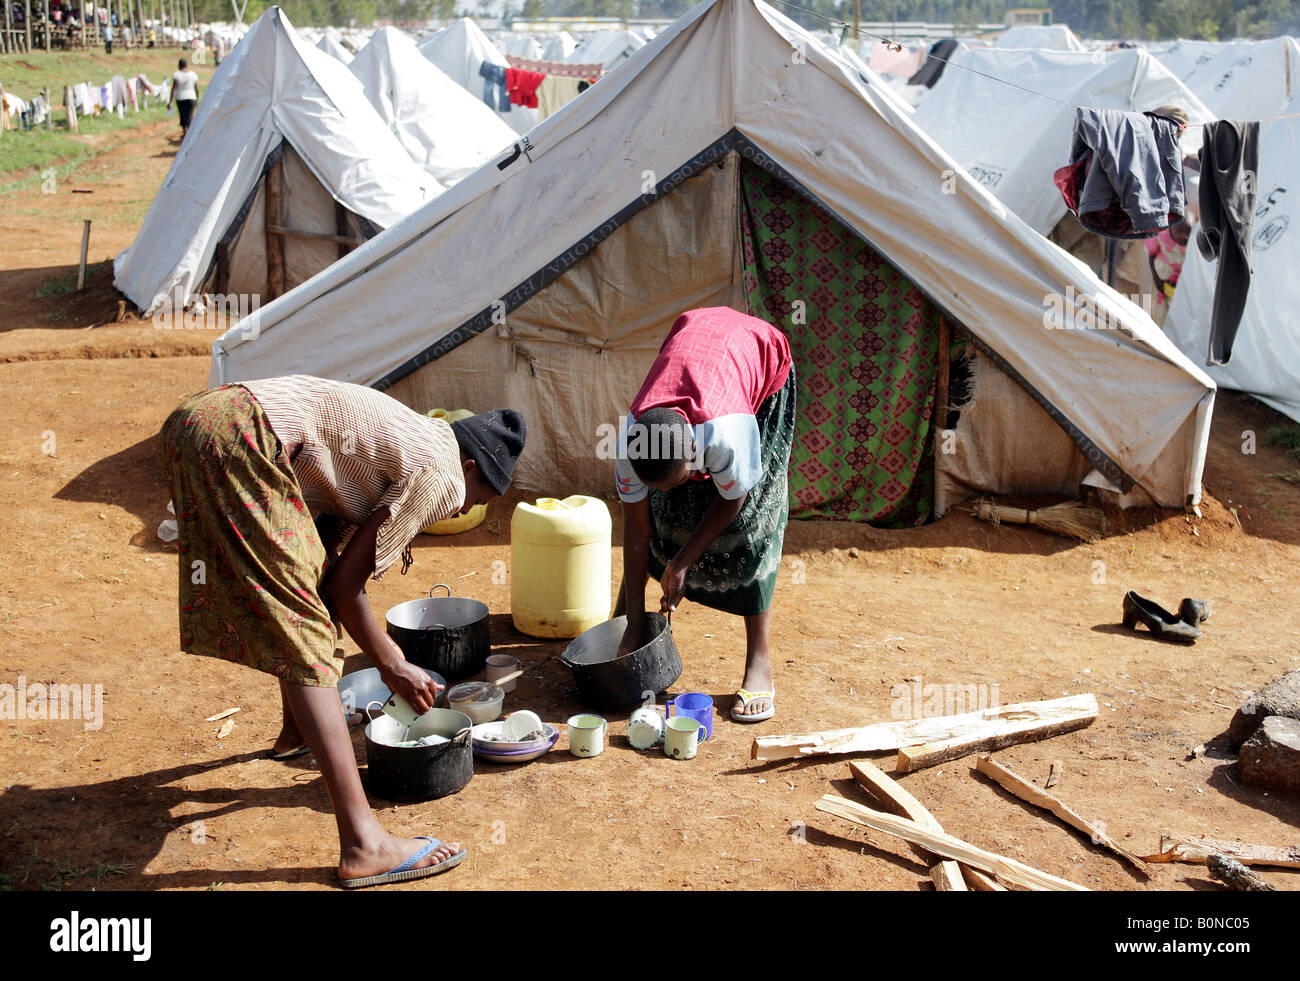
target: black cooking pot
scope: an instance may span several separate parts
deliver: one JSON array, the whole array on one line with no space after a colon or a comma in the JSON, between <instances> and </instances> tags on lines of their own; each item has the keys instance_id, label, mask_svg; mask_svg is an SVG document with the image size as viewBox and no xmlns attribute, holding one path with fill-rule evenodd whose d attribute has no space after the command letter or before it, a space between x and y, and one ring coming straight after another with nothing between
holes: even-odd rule
<instances>
[{"instance_id":1,"label":"black cooking pot","mask_svg":"<svg viewBox=\"0 0 1300 981\"><path fill-rule=\"evenodd\" d=\"M485 604L471 599L452 597L449 585L439 584L431 588L429 598L398 604L386 613L387 632L411 663L440 674L453 681L472 675L482 670L491 651L488 620L489 609ZM440 587L447 590L447 598L433 598L433 591Z\"/></svg>"},{"instance_id":2,"label":"black cooking pot","mask_svg":"<svg viewBox=\"0 0 1300 981\"><path fill-rule=\"evenodd\" d=\"M457 792L468 784L473 774L473 759L471 735L472 720L463 713L446 709L433 709L416 719L409 729L386 715L377 715L365 727L368 790L375 795L391 801L424 801L441 798ZM406 739L416 739L433 734L446 737L449 741L435 746L398 747L388 744Z\"/></svg>"},{"instance_id":3,"label":"black cooking pot","mask_svg":"<svg viewBox=\"0 0 1300 981\"><path fill-rule=\"evenodd\" d=\"M616 617L584 632L569 645L560 659L573 671L579 700L586 705L607 711L619 711L636 707L644 703L646 698L667 690L681 674L682 664L667 620L662 614L646 612L644 616L644 635L653 638L642 647L620 658L617 652L627 625L627 617Z\"/></svg>"}]
</instances>

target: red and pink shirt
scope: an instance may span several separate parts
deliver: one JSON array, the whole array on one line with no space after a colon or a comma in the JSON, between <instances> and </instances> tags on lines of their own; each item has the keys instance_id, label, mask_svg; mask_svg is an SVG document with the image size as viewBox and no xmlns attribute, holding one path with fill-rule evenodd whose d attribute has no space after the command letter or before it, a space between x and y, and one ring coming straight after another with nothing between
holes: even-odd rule
<instances>
[{"instance_id":1,"label":"red and pink shirt","mask_svg":"<svg viewBox=\"0 0 1300 981\"><path fill-rule=\"evenodd\" d=\"M692 427L696 450L692 464L696 479L712 479L721 497L733 500L742 497L757 484L762 475L761 448L756 414L763 401L781 389L790 374L791 356L787 337L767 322L726 307L696 309L682 314L671 328L620 430L615 477L620 499L631 504L646 498L647 488L636 476L627 457L627 427L651 408L674 408Z\"/></svg>"}]
</instances>

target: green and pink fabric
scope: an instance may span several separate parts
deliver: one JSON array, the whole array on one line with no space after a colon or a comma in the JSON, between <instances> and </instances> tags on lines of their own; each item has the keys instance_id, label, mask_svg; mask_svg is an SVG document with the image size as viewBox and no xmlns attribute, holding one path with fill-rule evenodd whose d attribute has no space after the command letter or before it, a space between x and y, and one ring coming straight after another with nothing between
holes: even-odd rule
<instances>
[{"instance_id":1,"label":"green and pink fabric","mask_svg":"<svg viewBox=\"0 0 1300 981\"><path fill-rule=\"evenodd\" d=\"M924 523L933 508L933 416L938 369L940 312L899 270L821 207L784 182L745 160L740 171L744 285L750 312L787 332L798 373L798 417L789 478L792 518L820 517L897 527Z\"/></svg>"}]
</instances>

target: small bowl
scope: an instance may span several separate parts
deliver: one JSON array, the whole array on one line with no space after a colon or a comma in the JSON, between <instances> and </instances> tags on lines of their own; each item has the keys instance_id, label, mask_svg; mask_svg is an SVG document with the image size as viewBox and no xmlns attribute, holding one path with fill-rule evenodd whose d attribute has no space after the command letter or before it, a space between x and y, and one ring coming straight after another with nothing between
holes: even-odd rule
<instances>
[{"instance_id":1,"label":"small bowl","mask_svg":"<svg viewBox=\"0 0 1300 981\"><path fill-rule=\"evenodd\" d=\"M346 715L350 704L354 713L364 715L367 705L372 702L386 703L392 693L382 680L378 668L372 667L344 675L339 681L337 690ZM425 669L421 669L442 687L435 701L435 707L446 708L446 679L436 672Z\"/></svg>"},{"instance_id":2,"label":"small bowl","mask_svg":"<svg viewBox=\"0 0 1300 981\"><path fill-rule=\"evenodd\" d=\"M469 682L456 685L447 691L448 706L453 710L462 712L470 717L475 724L491 722L499 718L504 700L504 692L499 687L482 682Z\"/></svg>"},{"instance_id":3,"label":"small bowl","mask_svg":"<svg viewBox=\"0 0 1300 981\"><path fill-rule=\"evenodd\" d=\"M494 721L474 726L470 733L474 755L487 761L499 763L521 763L536 759L550 751L558 741L559 731L552 725L541 723L548 734L541 739L527 742L509 742L501 740L504 722ZM497 739L486 739L487 735Z\"/></svg>"}]
</instances>

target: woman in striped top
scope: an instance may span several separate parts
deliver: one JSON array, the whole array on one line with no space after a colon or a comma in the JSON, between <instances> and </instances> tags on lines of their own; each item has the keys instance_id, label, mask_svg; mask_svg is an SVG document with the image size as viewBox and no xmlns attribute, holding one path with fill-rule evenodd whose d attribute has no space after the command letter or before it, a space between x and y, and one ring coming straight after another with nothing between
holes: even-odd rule
<instances>
[{"instance_id":1,"label":"woman in striped top","mask_svg":"<svg viewBox=\"0 0 1300 981\"><path fill-rule=\"evenodd\" d=\"M422 713L432 707L438 689L417 666L410 665L370 612L364 588L367 578L379 578L401 557L404 572L410 561L409 542L427 525L485 503L507 490L526 435L522 416L509 410L488 412L451 424L424 416L374 389L304 375L251 381L202 393L183 402L166 421L160 435L160 458L172 491L178 526L181 646L188 652L223 658L276 675L280 683L285 724L271 754L280 759L310 750L320 762L338 821L341 856L337 874L345 887L434 874L458 863L467 853L456 844L389 836L368 809L336 689L342 666L337 624L341 624L376 666L386 684Z\"/></svg>"}]
</instances>

